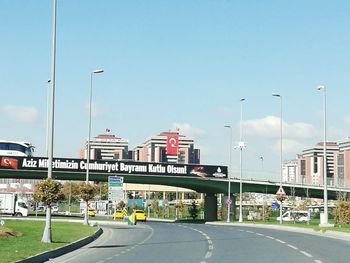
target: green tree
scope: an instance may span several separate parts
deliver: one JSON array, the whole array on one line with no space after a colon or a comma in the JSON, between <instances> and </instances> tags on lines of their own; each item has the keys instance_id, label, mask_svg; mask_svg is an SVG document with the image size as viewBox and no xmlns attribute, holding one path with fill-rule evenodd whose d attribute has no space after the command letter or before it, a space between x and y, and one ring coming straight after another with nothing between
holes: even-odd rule
<instances>
[{"instance_id":1,"label":"green tree","mask_svg":"<svg viewBox=\"0 0 350 263\"><path fill-rule=\"evenodd\" d=\"M88 205L89 201L93 199L95 197L98 192L98 187L97 189L96 185L85 182L79 184L79 196L84 202L85 200L85 209L84 224L87 225L89 224L88 219Z\"/></svg>"},{"instance_id":2,"label":"green tree","mask_svg":"<svg viewBox=\"0 0 350 263\"><path fill-rule=\"evenodd\" d=\"M75 182L68 181L64 183L63 186L62 192L64 196L64 200L71 201L71 202L75 202L79 200L79 183Z\"/></svg>"},{"instance_id":3,"label":"green tree","mask_svg":"<svg viewBox=\"0 0 350 263\"><path fill-rule=\"evenodd\" d=\"M61 183L50 178L39 181L35 186L34 191L34 199L36 202L40 202L44 203L45 206L50 207L59 201L64 199L64 196L62 190L63 187Z\"/></svg>"},{"instance_id":4,"label":"green tree","mask_svg":"<svg viewBox=\"0 0 350 263\"><path fill-rule=\"evenodd\" d=\"M188 209L188 211L193 220L194 220L198 217L199 209L197 207L195 200L192 200L191 206Z\"/></svg>"},{"instance_id":5,"label":"green tree","mask_svg":"<svg viewBox=\"0 0 350 263\"><path fill-rule=\"evenodd\" d=\"M155 216L156 215L157 215L159 208L158 204L158 200L157 199L153 199L155 200L152 200L151 206Z\"/></svg>"},{"instance_id":6,"label":"green tree","mask_svg":"<svg viewBox=\"0 0 350 263\"><path fill-rule=\"evenodd\" d=\"M35 186L34 191L34 200L38 202L42 202L47 207L46 218L46 223L43 234L42 238L42 242L51 243L52 239L51 224L51 208L52 204L56 203L64 198L62 191L62 184L50 178L48 178L38 182Z\"/></svg>"},{"instance_id":7,"label":"green tree","mask_svg":"<svg viewBox=\"0 0 350 263\"><path fill-rule=\"evenodd\" d=\"M264 201L263 210L263 219L264 221L268 221L270 218L270 208L267 202L268 201Z\"/></svg>"},{"instance_id":8,"label":"green tree","mask_svg":"<svg viewBox=\"0 0 350 263\"><path fill-rule=\"evenodd\" d=\"M350 202L348 201L344 201L338 200L336 204L336 207L334 208L332 214L333 212L334 219L336 224L349 224L350 222Z\"/></svg>"}]
</instances>

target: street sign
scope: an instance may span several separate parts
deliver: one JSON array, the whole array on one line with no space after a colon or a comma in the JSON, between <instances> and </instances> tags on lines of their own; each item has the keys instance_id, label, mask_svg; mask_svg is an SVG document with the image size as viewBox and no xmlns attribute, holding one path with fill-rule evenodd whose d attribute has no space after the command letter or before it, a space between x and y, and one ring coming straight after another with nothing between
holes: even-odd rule
<instances>
[{"instance_id":1,"label":"street sign","mask_svg":"<svg viewBox=\"0 0 350 263\"><path fill-rule=\"evenodd\" d=\"M232 204L232 200L230 199L226 199L225 203L228 205L231 205Z\"/></svg>"},{"instance_id":2,"label":"street sign","mask_svg":"<svg viewBox=\"0 0 350 263\"><path fill-rule=\"evenodd\" d=\"M280 195L285 196L286 194L282 186L281 185L276 193L276 195Z\"/></svg>"},{"instance_id":3,"label":"street sign","mask_svg":"<svg viewBox=\"0 0 350 263\"><path fill-rule=\"evenodd\" d=\"M115 176L109 176L108 179L108 200L113 202L117 202L123 199L123 177Z\"/></svg>"},{"instance_id":4,"label":"street sign","mask_svg":"<svg viewBox=\"0 0 350 263\"><path fill-rule=\"evenodd\" d=\"M286 197L286 194L283 188L282 187L281 185L276 193L276 198L277 200L282 202Z\"/></svg>"}]
</instances>

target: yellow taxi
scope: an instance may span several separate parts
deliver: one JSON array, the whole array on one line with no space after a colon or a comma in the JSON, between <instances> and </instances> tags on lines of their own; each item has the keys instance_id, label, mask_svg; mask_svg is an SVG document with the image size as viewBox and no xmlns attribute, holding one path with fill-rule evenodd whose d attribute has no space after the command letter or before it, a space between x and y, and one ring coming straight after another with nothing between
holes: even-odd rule
<instances>
[{"instance_id":1,"label":"yellow taxi","mask_svg":"<svg viewBox=\"0 0 350 263\"><path fill-rule=\"evenodd\" d=\"M88 215L92 217L94 217L96 215L96 211L94 209L90 209L89 207L88 211Z\"/></svg>"},{"instance_id":2,"label":"yellow taxi","mask_svg":"<svg viewBox=\"0 0 350 263\"><path fill-rule=\"evenodd\" d=\"M136 210L134 211L136 218L137 221L142 221L146 222L147 218L146 213L142 210Z\"/></svg>"},{"instance_id":3,"label":"yellow taxi","mask_svg":"<svg viewBox=\"0 0 350 263\"><path fill-rule=\"evenodd\" d=\"M125 215L124 214L122 210L116 210L116 211L113 215L114 218L117 219L123 219Z\"/></svg>"}]
</instances>

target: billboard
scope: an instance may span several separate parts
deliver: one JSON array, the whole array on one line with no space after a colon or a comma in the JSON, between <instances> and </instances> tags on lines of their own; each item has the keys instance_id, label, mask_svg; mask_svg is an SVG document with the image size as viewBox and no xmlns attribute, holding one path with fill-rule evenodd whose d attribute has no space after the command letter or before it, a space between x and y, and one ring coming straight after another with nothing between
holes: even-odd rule
<instances>
[{"instance_id":1,"label":"billboard","mask_svg":"<svg viewBox=\"0 0 350 263\"><path fill-rule=\"evenodd\" d=\"M139 175L153 175L184 176L188 176L204 178L208 178L212 177L219 178L227 178L227 166L213 165L187 164L164 163L142 162L123 160L114 161L100 160L90 160L89 165L89 173L104 173L114 175L132 174ZM49 165L47 157L14 157L0 156L0 169L12 169L38 171L46 171ZM79 173L86 172L87 164L87 159L81 159L53 158L52 165L51 163L53 171Z\"/></svg>"}]
</instances>

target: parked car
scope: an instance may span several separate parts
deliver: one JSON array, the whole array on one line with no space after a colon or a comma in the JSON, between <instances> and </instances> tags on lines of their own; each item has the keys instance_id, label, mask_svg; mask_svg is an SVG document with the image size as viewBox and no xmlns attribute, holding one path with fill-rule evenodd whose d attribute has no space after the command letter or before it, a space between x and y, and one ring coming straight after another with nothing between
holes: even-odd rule
<instances>
[{"instance_id":1,"label":"parked car","mask_svg":"<svg viewBox=\"0 0 350 263\"><path fill-rule=\"evenodd\" d=\"M292 221L299 222L308 222L310 219L310 215L308 211L291 211L293 210L285 212L282 216L282 221L289 221L294 222ZM280 217L277 217L276 220L279 221L280 219Z\"/></svg>"}]
</instances>

